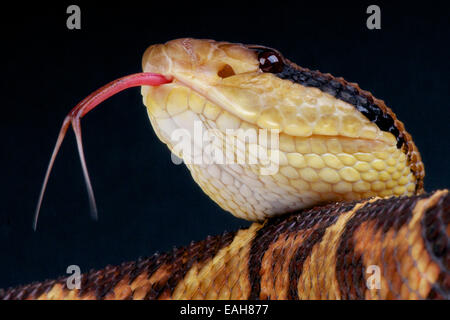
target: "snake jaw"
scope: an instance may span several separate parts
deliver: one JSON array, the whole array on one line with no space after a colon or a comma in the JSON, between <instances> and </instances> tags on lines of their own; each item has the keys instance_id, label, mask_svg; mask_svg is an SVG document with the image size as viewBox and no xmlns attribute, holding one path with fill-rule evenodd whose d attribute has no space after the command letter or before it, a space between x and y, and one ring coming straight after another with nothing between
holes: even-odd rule
<instances>
[{"instance_id":1,"label":"snake jaw","mask_svg":"<svg viewBox=\"0 0 450 320\"><path fill-rule=\"evenodd\" d=\"M410 195L420 190L423 168L419 155L408 134L390 109L354 84L350 84L339 78L337 84L352 88L354 94L371 97L378 109L369 109L382 114L372 119L372 114L365 114L348 101L319 88L296 82L297 73L286 75L284 69L279 73L263 72L258 66L258 55L269 48L226 43L209 40L180 39L150 47L146 52L143 59L144 70L172 74L174 82L163 87L142 89L143 98L152 124L159 138L179 157L183 157L194 179L207 194L224 209L239 217L249 220L258 220L326 202L359 199L377 196ZM211 159L203 157L202 144L194 141L196 123L202 132L209 130L222 147L227 145L227 132L240 130L267 131L274 130L278 132L278 141L272 146L266 143L245 141L240 148L234 148L226 158L255 155L258 163L211 163ZM180 152L178 141L174 138L180 130L185 130L190 138L188 142L190 159ZM267 155L275 154L276 170L269 175L261 174L267 159L261 156L265 151ZM285 58L280 58L289 70L293 64ZM398 146L398 135L407 142ZM327 79L336 79L328 75L322 75ZM391 120L395 127L386 126ZM278 65L274 70L281 71Z\"/></svg>"}]
</instances>

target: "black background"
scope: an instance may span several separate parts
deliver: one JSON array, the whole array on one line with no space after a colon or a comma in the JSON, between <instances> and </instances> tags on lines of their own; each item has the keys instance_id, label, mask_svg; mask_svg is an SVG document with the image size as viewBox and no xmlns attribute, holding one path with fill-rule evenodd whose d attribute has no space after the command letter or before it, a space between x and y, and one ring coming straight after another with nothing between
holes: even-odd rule
<instances>
[{"instance_id":1,"label":"black background","mask_svg":"<svg viewBox=\"0 0 450 320\"><path fill-rule=\"evenodd\" d=\"M131 260L216 234L250 224L219 209L196 185L185 167L172 164L169 151L156 137L148 120L139 89L135 88L119 94L85 117L82 122L85 151L99 209L99 222L90 220L87 198L73 134L69 134L57 159L44 200L37 232L32 231L32 218L43 177L59 128L67 112L86 95L115 78L141 71L141 56L149 45L183 37L210 38L235 42L262 44L279 49L286 57L305 67L331 73L355 82L386 102L406 125L423 156L426 172L425 186L428 191L449 186L449 102L450 33L448 12L442 3L431 1L417 5L413 2L377 3L382 9L382 30L366 29L366 8L371 2L299 2L283 4L279 2L227 3L214 7L192 2L185 4L147 2L137 3L126 1L121 4L76 2L81 7L82 30L66 29L68 1L55 4L17 4L9 8L2 8L1 25L2 42L0 139L1 143L0 228L0 288L63 275L68 265L77 264L83 271Z\"/></svg>"}]
</instances>

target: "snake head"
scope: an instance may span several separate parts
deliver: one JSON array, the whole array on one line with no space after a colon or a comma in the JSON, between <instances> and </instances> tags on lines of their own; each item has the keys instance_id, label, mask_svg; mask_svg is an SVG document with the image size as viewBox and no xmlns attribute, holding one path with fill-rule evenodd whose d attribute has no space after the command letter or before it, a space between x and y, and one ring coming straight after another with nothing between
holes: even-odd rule
<instances>
[{"instance_id":1,"label":"snake head","mask_svg":"<svg viewBox=\"0 0 450 320\"><path fill-rule=\"evenodd\" d=\"M422 192L424 171L419 152L402 124L385 104L357 85L332 76L300 67L289 60L276 50L262 46L235 44L210 40L180 39L149 47L143 57L144 72L155 72L173 77L173 83L158 87L142 87L142 95L152 124L158 136L176 155L184 160L196 182L219 205L236 216L250 220L258 220L331 201L351 200L378 196L382 197L408 195ZM266 140L260 135L266 131ZM223 153L221 157L211 150Z\"/></svg>"},{"instance_id":2,"label":"snake head","mask_svg":"<svg viewBox=\"0 0 450 320\"><path fill-rule=\"evenodd\" d=\"M356 200L378 196L383 197L409 195L423 192L424 169L419 152L403 125L383 101L373 97L371 93L360 89L358 85L330 75L303 68L288 60L278 51L264 46L235 44L210 40L180 39L149 47L143 57L143 73L134 74L113 81L89 95L70 111L63 123L46 172L35 213L33 225L35 229L48 180L56 157L69 126L74 130L93 217L97 218L97 207L84 156L80 119L103 101L124 89L140 86L150 120L158 136L178 158L182 158L198 184L217 204L234 215L249 220L259 220L328 202L344 200Z\"/></svg>"}]
</instances>

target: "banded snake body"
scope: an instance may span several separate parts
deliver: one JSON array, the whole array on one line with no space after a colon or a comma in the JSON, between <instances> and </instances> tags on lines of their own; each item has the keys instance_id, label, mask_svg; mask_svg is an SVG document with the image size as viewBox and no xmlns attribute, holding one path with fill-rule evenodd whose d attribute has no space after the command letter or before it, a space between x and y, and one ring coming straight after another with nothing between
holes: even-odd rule
<instances>
[{"instance_id":1,"label":"banded snake body","mask_svg":"<svg viewBox=\"0 0 450 320\"><path fill-rule=\"evenodd\" d=\"M450 278L449 268L450 198L446 190L425 194L423 188L424 169L419 152L403 125L383 102L354 83L300 67L285 58L276 50L262 46L234 44L209 40L180 39L147 48L143 58L144 73L164 75L169 80L154 86L142 85L142 93L151 123L158 136L178 157L183 158L195 181L218 205L235 216L256 222L249 228L207 239L173 251L83 275L81 289L68 290L63 278L0 291L0 298L13 299L343 299L399 299L449 298ZM173 133L180 129L194 137L198 128L210 132L218 146L230 146L226 136L232 131L278 130L277 142L245 139L228 151L225 158L256 157L257 162L215 163L197 140L189 139L190 154L179 148ZM369 283L372 268L379 273L378 285L374 290ZM268 174L263 170L275 162L277 170ZM267 149L266 156L262 159L260 148ZM82 117L87 111L77 112Z\"/></svg>"}]
</instances>

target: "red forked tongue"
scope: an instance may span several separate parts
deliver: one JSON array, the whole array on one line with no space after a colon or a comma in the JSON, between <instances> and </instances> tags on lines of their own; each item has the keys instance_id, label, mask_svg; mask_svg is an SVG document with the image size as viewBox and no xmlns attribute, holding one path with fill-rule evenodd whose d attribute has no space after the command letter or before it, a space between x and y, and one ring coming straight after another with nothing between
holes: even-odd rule
<instances>
[{"instance_id":1,"label":"red forked tongue","mask_svg":"<svg viewBox=\"0 0 450 320\"><path fill-rule=\"evenodd\" d=\"M146 85L151 86L156 86L172 82L173 81L160 74L150 73L137 73L113 81L94 92L83 100L71 110L64 120L54 149L46 173L40 194L34 218L33 227L35 231L44 194L55 159L69 127L71 124L74 131L84 176L88 193L92 217L97 219L97 210L94 195L87 168L82 145L80 119L99 104L117 93L129 88L133 87Z\"/></svg>"}]
</instances>

